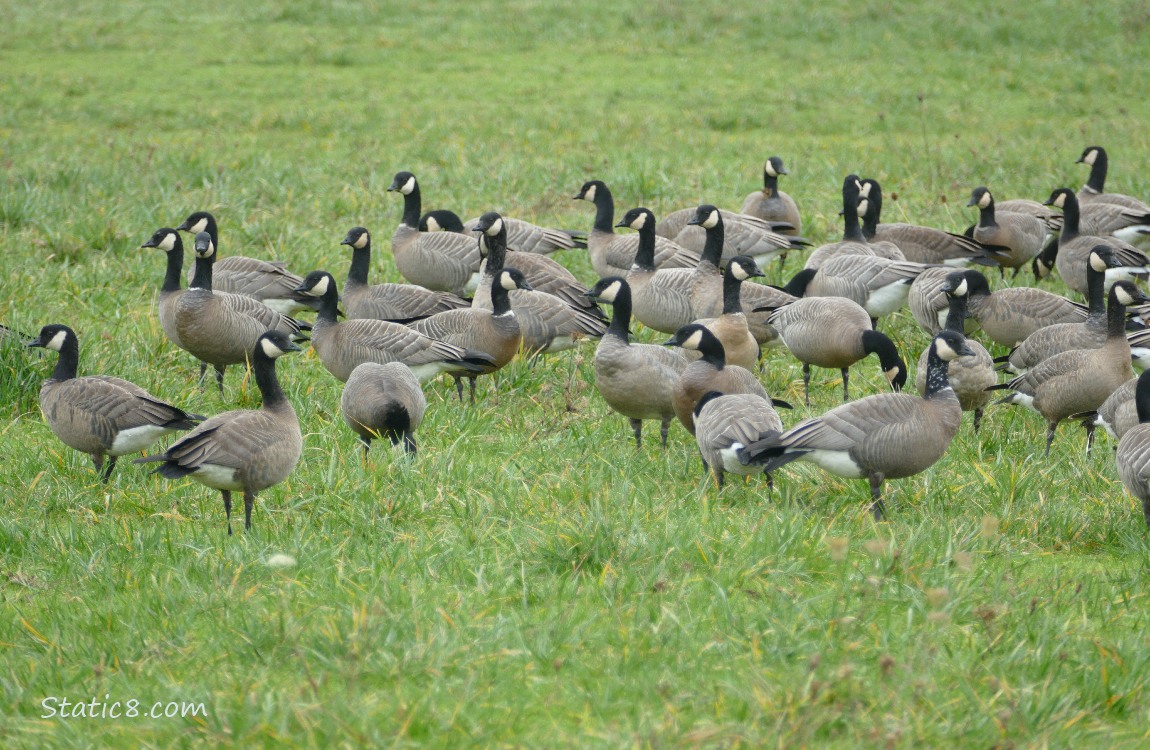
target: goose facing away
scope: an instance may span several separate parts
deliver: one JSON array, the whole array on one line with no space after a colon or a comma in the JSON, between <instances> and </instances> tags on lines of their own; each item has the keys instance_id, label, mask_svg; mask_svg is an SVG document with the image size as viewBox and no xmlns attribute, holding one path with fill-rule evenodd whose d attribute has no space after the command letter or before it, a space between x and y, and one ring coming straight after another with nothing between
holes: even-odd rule
<instances>
[{"instance_id":1,"label":"goose facing away","mask_svg":"<svg viewBox=\"0 0 1150 750\"><path fill-rule=\"evenodd\" d=\"M761 466L744 464L739 460L738 451L767 432L783 430L782 422L771 401L754 394L722 394L716 391L709 391L701 397L694 410L695 436L703 461L711 471L719 488L724 485L724 474L729 472L745 476L764 472ZM768 473L768 485L772 481Z\"/></svg>"},{"instance_id":2,"label":"goose facing away","mask_svg":"<svg viewBox=\"0 0 1150 750\"><path fill-rule=\"evenodd\" d=\"M1106 280L1145 278L1150 271L1150 259L1144 253L1128 243L1113 236L1102 236L1083 234L1080 225L1080 207L1074 192L1067 188L1060 188L1053 191L1047 203L1063 210L1063 224L1053 265L1067 286L1083 295L1087 295L1088 287L1086 269L1088 255L1097 244L1110 245L1119 263L1106 271Z\"/></svg>"},{"instance_id":3,"label":"goose facing away","mask_svg":"<svg viewBox=\"0 0 1150 750\"><path fill-rule=\"evenodd\" d=\"M55 324L42 327L38 337L27 343L27 347L41 347L57 352L59 356L52 374L42 385L39 398L41 410L52 432L66 445L91 457L95 468L104 482L108 482L119 456L143 450L160 438L175 431L191 429L205 417L189 413L161 401L145 390L127 380L109 376L77 376L79 353L78 339L70 327Z\"/></svg>"},{"instance_id":4,"label":"goose facing away","mask_svg":"<svg viewBox=\"0 0 1150 750\"><path fill-rule=\"evenodd\" d=\"M948 364L959 357L972 355L963 336L956 332L945 330L935 336L929 349L926 396L922 397L904 393L876 394L835 408L819 417L806 420L787 430L765 432L739 452L741 462L762 465L767 472L798 459L811 461L833 474L850 478L865 478L869 481L874 517L881 520L885 514L882 496L882 481L912 476L929 468L945 454L961 422L961 407L948 379Z\"/></svg>"},{"instance_id":5,"label":"goose facing away","mask_svg":"<svg viewBox=\"0 0 1150 750\"><path fill-rule=\"evenodd\" d=\"M364 444L365 459L374 438L386 437L394 447L402 443L406 453L413 456L417 453L415 432L421 424L426 408L426 399L418 381L408 366L398 362L384 364L365 362L355 367L345 385L341 397L341 409L345 422Z\"/></svg>"},{"instance_id":6,"label":"goose facing away","mask_svg":"<svg viewBox=\"0 0 1150 750\"><path fill-rule=\"evenodd\" d=\"M300 350L285 333L269 330L258 339L251 356L256 383L262 398L262 408L254 410L233 410L212 417L159 455L136 459L135 463L161 462L154 472L168 479L189 478L221 492L227 517L228 533L232 535L231 518L232 491L243 491L245 511L245 530L251 529L251 514L256 493L280 482L295 468L302 451L302 437L297 417L277 378L275 362L282 354Z\"/></svg>"},{"instance_id":7,"label":"goose facing away","mask_svg":"<svg viewBox=\"0 0 1150 750\"><path fill-rule=\"evenodd\" d=\"M622 277L610 276L599 280L587 294L593 298L612 305L614 312L610 325L597 347L593 360L596 388L610 408L628 418L634 434L637 450L641 449L643 420L659 420L662 446L666 447L670 425L676 414L673 401L676 386L682 373L688 365L687 359L679 352L658 345L631 343L629 331L632 301L630 285Z\"/></svg>"},{"instance_id":8,"label":"goose facing away","mask_svg":"<svg viewBox=\"0 0 1150 750\"><path fill-rule=\"evenodd\" d=\"M1150 527L1150 370L1139 376L1135 390L1134 400L1138 420L1138 424L1127 431L1121 438L1115 457L1116 466L1121 480L1128 491L1141 502L1146 523Z\"/></svg>"}]
</instances>

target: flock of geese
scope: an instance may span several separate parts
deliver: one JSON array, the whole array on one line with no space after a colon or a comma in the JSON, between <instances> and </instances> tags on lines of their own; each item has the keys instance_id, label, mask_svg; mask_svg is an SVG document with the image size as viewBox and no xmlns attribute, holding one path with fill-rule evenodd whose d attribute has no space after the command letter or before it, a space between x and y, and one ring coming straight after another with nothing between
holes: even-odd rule
<instances>
[{"instance_id":1,"label":"flock of geese","mask_svg":"<svg viewBox=\"0 0 1150 750\"><path fill-rule=\"evenodd\" d=\"M777 188L784 162L774 155L764 165L762 189L750 193L737 213L706 204L657 218L647 207L630 208L616 223L614 197L602 180L588 180L574 197L595 205L589 233L546 228L491 212L466 221L448 210L423 211L419 184L411 172L398 172L389 189L401 195L405 206L389 247L404 283L370 284L372 234L356 226L342 239L352 258L343 286L326 270L296 276L281 263L236 256L220 258L217 220L207 212L195 212L176 228L159 228L143 246L165 251L166 267L156 312L166 338L199 360L201 385L210 365L222 395L228 365L250 366L262 398L262 408L229 411L207 418L165 403L128 381L105 375L79 377L79 342L70 327L50 324L26 344L58 352L55 368L39 394L44 419L61 442L90 456L105 482L120 456L143 451L167 434L190 430L164 451L137 459L168 480L187 477L221 492L230 527L232 492L242 492L248 529L256 493L287 478L300 458L303 442L298 419L277 378L276 361L308 340L328 373L343 383L342 417L367 450L381 436L411 455L427 405L421 385L445 373L453 378L461 402L465 378L474 403L477 378L496 372L517 356L540 357L597 339L593 363L596 389L610 408L628 419L639 449L644 421L658 420L664 447L674 420L694 436L705 467L722 487L725 474L767 474L794 460L809 460L835 475L868 480L875 518L883 518L882 483L924 471L944 455L968 410L976 432L991 400L1027 406L1047 422L1047 452L1062 420L1080 420L1092 436L1098 425L1121 441L1116 456L1119 476L1150 518L1150 376L1135 378L1131 363L1150 358L1150 333L1138 320L1149 300L1132 281L1150 275L1150 260L1137 244L1150 240L1150 204L1105 190L1107 153L1091 146L1078 159L1092 170L1084 188L1055 190L1047 201L997 201L986 186L974 189L969 203L979 218L964 234L881 220L882 192L878 182L849 174L842 183L843 240L810 249L795 200ZM769 395L758 376L764 350L783 347L801 364L808 407L812 367L841 372L844 404L787 428L776 409L791 406ZM932 339L918 361L915 395L907 391L907 364L878 321L905 306ZM993 291L980 267L1017 274L1029 265L1038 279L1055 272L1086 304L1037 288L1017 285ZM849 367L874 354L893 391L850 400ZM803 270L779 287L754 282L769 259L809 250ZM589 288L548 254L585 247L599 279ZM664 346L631 341L632 321L670 336ZM191 239L195 266L184 289L184 232ZM970 335L980 329L983 339L1010 350L997 360Z\"/></svg>"}]
</instances>

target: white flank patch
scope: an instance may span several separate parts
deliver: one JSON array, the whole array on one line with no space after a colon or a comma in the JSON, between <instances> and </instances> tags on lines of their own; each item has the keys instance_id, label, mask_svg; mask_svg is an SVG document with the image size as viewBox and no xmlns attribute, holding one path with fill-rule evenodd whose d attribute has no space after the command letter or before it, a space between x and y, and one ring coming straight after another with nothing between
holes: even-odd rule
<instances>
[{"instance_id":1,"label":"white flank patch","mask_svg":"<svg viewBox=\"0 0 1150 750\"><path fill-rule=\"evenodd\" d=\"M762 467L755 465L743 465L739 459L738 455L738 451L745 447L742 443L736 442L730 446L719 451L724 470L731 473L746 476L762 473Z\"/></svg>"},{"instance_id":2,"label":"white flank patch","mask_svg":"<svg viewBox=\"0 0 1150 750\"><path fill-rule=\"evenodd\" d=\"M886 285L874 291L868 296L865 307L872 317L878 318L893 313L904 305L908 297L910 285L901 280L894 283Z\"/></svg>"},{"instance_id":3,"label":"white flank patch","mask_svg":"<svg viewBox=\"0 0 1150 750\"><path fill-rule=\"evenodd\" d=\"M847 478L862 478L865 474L858 465L850 456L847 451L816 449L806 454L803 458L816 464L830 473Z\"/></svg>"},{"instance_id":4,"label":"white flank patch","mask_svg":"<svg viewBox=\"0 0 1150 750\"><path fill-rule=\"evenodd\" d=\"M293 557L287 554L281 553L276 553L268 557L265 561L265 566L272 568L290 568L297 565L297 560Z\"/></svg>"},{"instance_id":5,"label":"white flank patch","mask_svg":"<svg viewBox=\"0 0 1150 750\"><path fill-rule=\"evenodd\" d=\"M45 348L58 352L62 351L62 349L64 342L67 337L67 333L64 331L58 331L45 346Z\"/></svg>"},{"instance_id":6,"label":"white flank patch","mask_svg":"<svg viewBox=\"0 0 1150 750\"><path fill-rule=\"evenodd\" d=\"M542 353L553 353L573 348L575 345L575 340L571 335L556 336Z\"/></svg>"},{"instance_id":7,"label":"white flank patch","mask_svg":"<svg viewBox=\"0 0 1150 750\"><path fill-rule=\"evenodd\" d=\"M1110 234L1115 237L1129 243L1140 245L1145 245L1147 241L1147 232L1150 231L1150 226L1144 225L1136 225L1116 230Z\"/></svg>"},{"instance_id":8,"label":"white flank patch","mask_svg":"<svg viewBox=\"0 0 1150 750\"><path fill-rule=\"evenodd\" d=\"M470 293L475 291L478 287L481 279L481 275L479 272L475 272L468 281L465 286L465 291Z\"/></svg>"},{"instance_id":9,"label":"white flank patch","mask_svg":"<svg viewBox=\"0 0 1150 750\"><path fill-rule=\"evenodd\" d=\"M424 364L410 365L408 366L422 385L437 377L441 373L449 369L449 365L444 362L433 362Z\"/></svg>"},{"instance_id":10,"label":"white flank patch","mask_svg":"<svg viewBox=\"0 0 1150 750\"><path fill-rule=\"evenodd\" d=\"M147 425L119 431L113 440L109 454L114 455L122 455L141 451L161 437L173 431L173 429L155 425Z\"/></svg>"},{"instance_id":11,"label":"white flank patch","mask_svg":"<svg viewBox=\"0 0 1150 750\"><path fill-rule=\"evenodd\" d=\"M1029 395L1018 392L1014 392L1010 397L1010 403L1025 407L1037 413L1038 411L1034 406L1034 396Z\"/></svg>"},{"instance_id":12,"label":"white flank patch","mask_svg":"<svg viewBox=\"0 0 1150 750\"><path fill-rule=\"evenodd\" d=\"M190 475L205 486L220 490L242 490L243 486L236 481L237 469L214 464L203 464Z\"/></svg>"},{"instance_id":13,"label":"white flank patch","mask_svg":"<svg viewBox=\"0 0 1150 750\"><path fill-rule=\"evenodd\" d=\"M1143 370L1150 368L1150 348L1146 347L1131 347L1131 353L1133 366Z\"/></svg>"}]
</instances>

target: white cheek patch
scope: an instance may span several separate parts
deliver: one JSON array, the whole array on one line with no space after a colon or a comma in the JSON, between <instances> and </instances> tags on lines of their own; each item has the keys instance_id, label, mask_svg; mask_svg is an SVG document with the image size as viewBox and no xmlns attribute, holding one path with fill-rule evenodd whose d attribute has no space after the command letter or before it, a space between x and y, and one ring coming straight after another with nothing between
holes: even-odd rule
<instances>
[{"instance_id":1,"label":"white cheek patch","mask_svg":"<svg viewBox=\"0 0 1150 750\"><path fill-rule=\"evenodd\" d=\"M1091 149L1086 155L1082 161L1089 166L1093 166L1096 160L1098 152L1095 149Z\"/></svg>"},{"instance_id":2,"label":"white cheek patch","mask_svg":"<svg viewBox=\"0 0 1150 750\"><path fill-rule=\"evenodd\" d=\"M1128 294L1124 288L1120 287L1115 287L1115 297L1123 306L1131 306L1134 302L1133 297Z\"/></svg>"},{"instance_id":3,"label":"white cheek patch","mask_svg":"<svg viewBox=\"0 0 1150 750\"><path fill-rule=\"evenodd\" d=\"M948 362L952 361L958 357L958 355L947 343L944 339L938 338L935 341L936 352L940 359Z\"/></svg>"},{"instance_id":4,"label":"white cheek patch","mask_svg":"<svg viewBox=\"0 0 1150 750\"><path fill-rule=\"evenodd\" d=\"M648 212L640 212L634 221L629 225L636 230L640 230L645 227L648 219Z\"/></svg>"},{"instance_id":5,"label":"white cheek patch","mask_svg":"<svg viewBox=\"0 0 1150 750\"><path fill-rule=\"evenodd\" d=\"M415 176L411 176L404 184L400 189L400 192L405 195L409 195L415 190L416 184Z\"/></svg>"},{"instance_id":6,"label":"white cheek patch","mask_svg":"<svg viewBox=\"0 0 1150 750\"><path fill-rule=\"evenodd\" d=\"M858 202L856 210L858 214L862 215L866 214L869 206L869 199L863 198Z\"/></svg>"},{"instance_id":7,"label":"white cheek patch","mask_svg":"<svg viewBox=\"0 0 1150 750\"><path fill-rule=\"evenodd\" d=\"M992 201L992 195L988 192L984 192L980 198L978 204L977 204L980 208L984 209L989 207Z\"/></svg>"},{"instance_id":8,"label":"white cheek patch","mask_svg":"<svg viewBox=\"0 0 1150 750\"><path fill-rule=\"evenodd\" d=\"M719 223L719 212L716 210L710 213L702 224L703 227L708 229L713 228Z\"/></svg>"},{"instance_id":9,"label":"white cheek patch","mask_svg":"<svg viewBox=\"0 0 1150 750\"><path fill-rule=\"evenodd\" d=\"M1102 258L1097 253L1091 253L1090 258L1090 267L1097 272L1105 272L1108 266Z\"/></svg>"},{"instance_id":10,"label":"white cheek patch","mask_svg":"<svg viewBox=\"0 0 1150 750\"><path fill-rule=\"evenodd\" d=\"M591 184L584 193L583 197L585 200L593 202L595 200L597 185Z\"/></svg>"},{"instance_id":11,"label":"white cheek patch","mask_svg":"<svg viewBox=\"0 0 1150 750\"><path fill-rule=\"evenodd\" d=\"M201 218L198 222L189 228L188 232L194 235L200 232L206 231L207 223L207 218Z\"/></svg>"},{"instance_id":12,"label":"white cheek patch","mask_svg":"<svg viewBox=\"0 0 1150 750\"><path fill-rule=\"evenodd\" d=\"M697 350L701 343L703 336L702 332L696 329L680 346L685 349Z\"/></svg>"},{"instance_id":13,"label":"white cheek patch","mask_svg":"<svg viewBox=\"0 0 1150 750\"><path fill-rule=\"evenodd\" d=\"M731 264L728 269L728 272L738 280L743 281L749 278L749 274L745 268L740 264Z\"/></svg>"},{"instance_id":14,"label":"white cheek patch","mask_svg":"<svg viewBox=\"0 0 1150 750\"><path fill-rule=\"evenodd\" d=\"M510 274L505 272L500 275L500 284L503 289L510 291L518 288L515 278Z\"/></svg>"},{"instance_id":15,"label":"white cheek patch","mask_svg":"<svg viewBox=\"0 0 1150 750\"><path fill-rule=\"evenodd\" d=\"M617 282L613 282L605 288L600 296L603 300L613 303L616 299L621 287L621 285Z\"/></svg>"},{"instance_id":16,"label":"white cheek patch","mask_svg":"<svg viewBox=\"0 0 1150 750\"><path fill-rule=\"evenodd\" d=\"M284 354L284 351L282 350L271 341L267 339L261 339L260 344L263 353L269 358L274 359Z\"/></svg>"},{"instance_id":17,"label":"white cheek patch","mask_svg":"<svg viewBox=\"0 0 1150 750\"><path fill-rule=\"evenodd\" d=\"M771 177L778 177L778 172L774 168L772 163L769 161L764 165L764 170L767 175Z\"/></svg>"},{"instance_id":18,"label":"white cheek patch","mask_svg":"<svg viewBox=\"0 0 1150 750\"><path fill-rule=\"evenodd\" d=\"M899 369L896 367L884 371L887 380L892 383L899 373Z\"/></svg>"},{"instance_id":19,"label":"white cheek patch","mask_svg":"<svg viewBox=\"0 0 1150 750\"><path fill-rule=\"evenodd\" d=\"M502 232L504 224L502 218L499 218L494 221L490 227L486 230L486 234L493 237L498 235Z\"/></svg>"},{"instance_id":20,"label":"white cheek patch","mask_svg":"<svg viewBox=\"0 0 1150 750\"><path fill-rule=\"evenodd\" d=\"M1065 203L1065 193L1060 193L1056 198L1052 205L1058 208L1063 208Z\"/></svg>"},{"instance_id":21,"label":"white cheek patch","mask_svg":"<svg viewBox=\"0 0 1150 750\"><path fill-rule=\"evenodd\" d=\"M964 277L962 280L952 293L953 296L960 297L965 297L968 293L968 282Z\"/></svg>"},{"instance_id":22,"label":"white cheek patch","mask_svg":"<svg viewBox=\"0 0 1150 750\"><path fill-rule=\"evenodd\" d=\"M358 237L353 244L353 247L357 249L363 249L368 243L369 239L369 235L365 232Z\"/></svg>"},{"instance_id":23,"label":"white cheek patch","mask_svg":"<svg viewBox=\"0 0 1150 750\"><path fill-rule=\"evenodd\" d=\"M62 351L62 348L67 337L67 333L64 331L58 331L47 344L45 348L58 352Z\"/></svg>"},{"instance_id":24,"label":"white cheek patch","mask_svg":"<svg viewBox=\"0 0 1150 750\"><path fill-rule=\"evenodd\" d=\"M168 233L157 247L167 252L171 252L174 248L176 236L172 234Z\"/></svg>"},{"instance_id":25,"label":"white cheek patch","mask_svg":"<svg viewBox=\"0 0 1150 750\"><path fill-rule=\"evenodd\" d=\"M442 227L434 217L427 217L426 220L427 232L434 232L441 231Z\"/></svg>"},{"instance_id":26,"label":"white cheek patch","mask_svg":"<svg viewBox=\"0 0 1150 750\"><path fill-rule=\"evenodd\" d=\"M327 294L329 286L329 276L324 276L315 284L309 292L314 296L321 297Z\"/></svg>"}]
</instances>

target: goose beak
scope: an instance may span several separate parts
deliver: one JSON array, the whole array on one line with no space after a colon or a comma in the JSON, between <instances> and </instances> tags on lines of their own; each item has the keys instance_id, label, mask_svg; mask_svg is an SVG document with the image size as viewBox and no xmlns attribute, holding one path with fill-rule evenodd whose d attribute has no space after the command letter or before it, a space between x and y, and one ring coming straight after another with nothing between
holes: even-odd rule
<instances>
[{"instance_id":1,"label":"goose beak","mask_svg":"<svg viewBox=\"0 0 1150 750\"><path fill-rule=\"evenodd\" d=\"M150 239L144 243L140 247L141 249L148 248L154 248L158 246L156 242Z\"/></svg>"},{"instance_id":2,"label":"goose beak","mask_svg":"<svg viewBox=\"0 0 1150 750\"><path fill-rule=\"evenodd\" d=\"M191 227L190 221L186 220L182 223L176 227L177 231L189 231Z\"/></svg>"}]
</instances>

